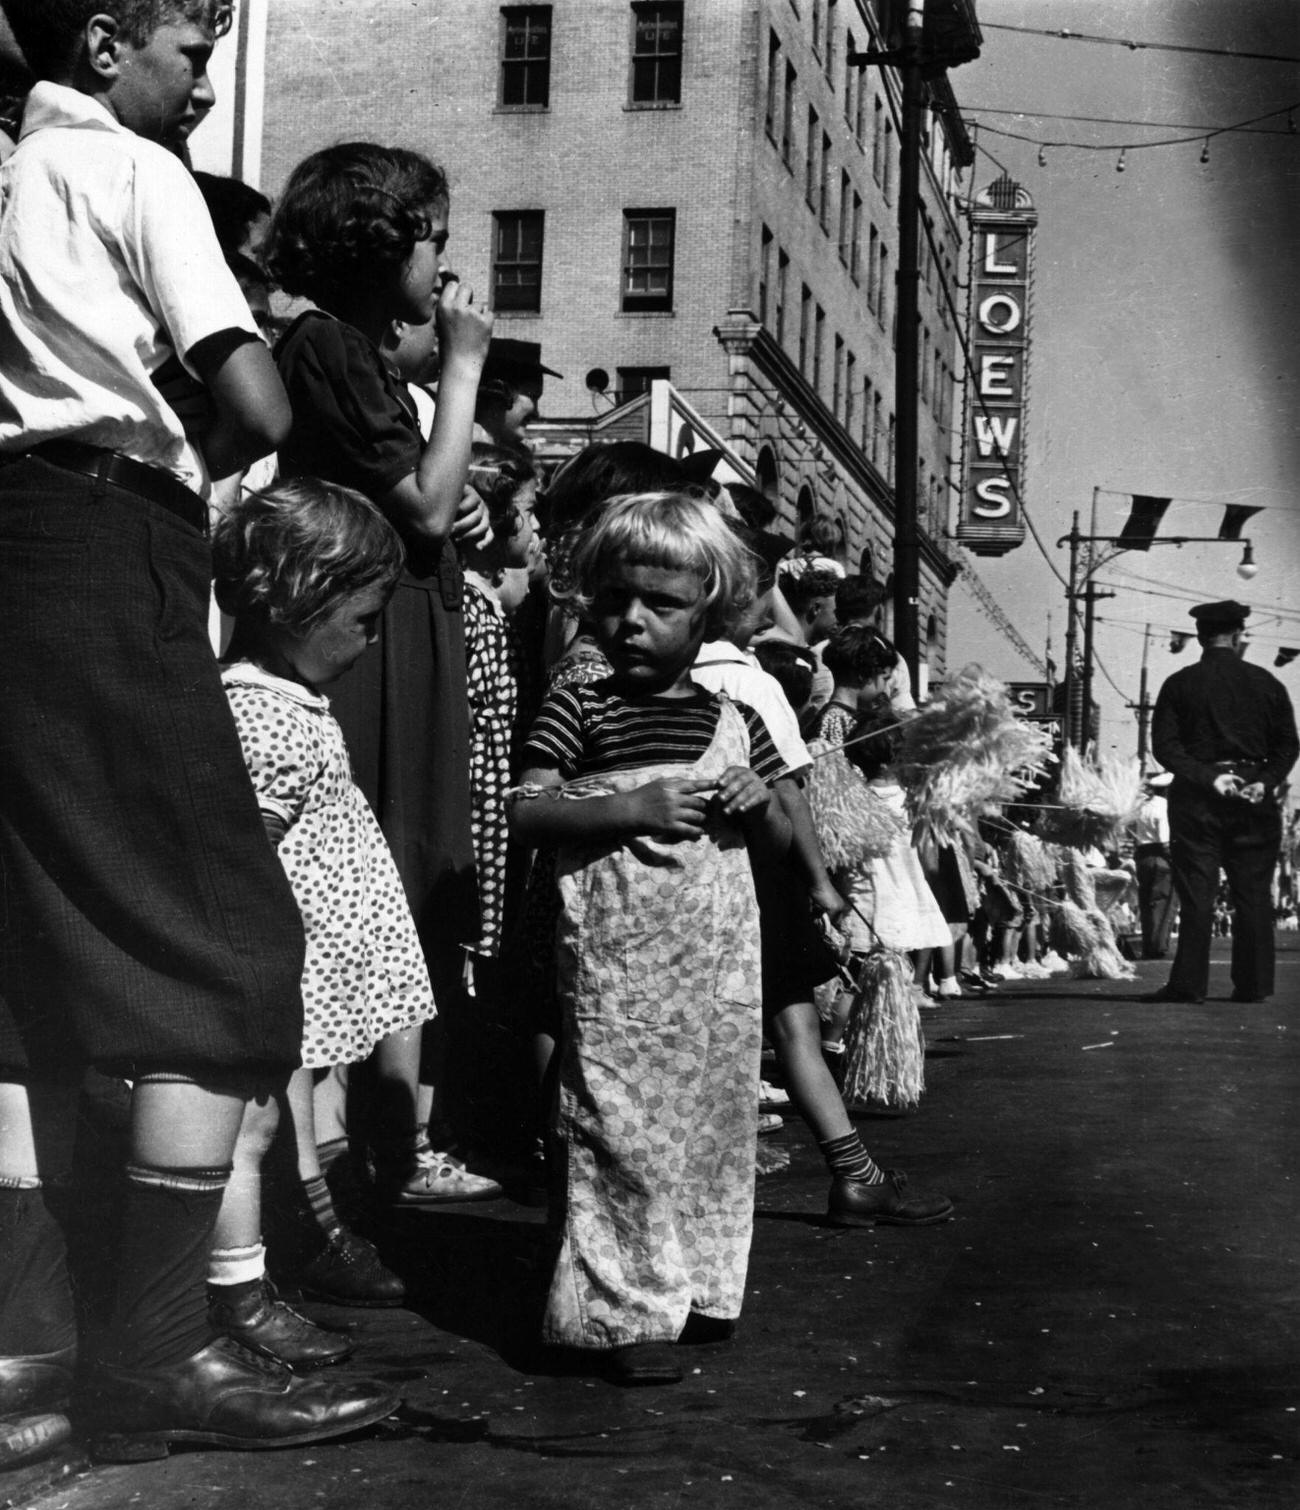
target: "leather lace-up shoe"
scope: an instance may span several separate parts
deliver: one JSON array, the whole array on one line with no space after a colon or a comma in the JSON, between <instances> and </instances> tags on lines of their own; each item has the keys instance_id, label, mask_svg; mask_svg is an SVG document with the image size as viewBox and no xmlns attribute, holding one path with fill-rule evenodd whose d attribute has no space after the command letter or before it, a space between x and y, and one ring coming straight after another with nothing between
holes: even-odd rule
<instances>
[{"instance_id":1,"label":"leather lace-up shoe","mask_svg":"<svg viewBox=\"0 0 1300 1510\"><path fill-rule=\"evenodd\" d=\"M94 1456L109 1461L140 1461L167 1456L170 1443L180 1442L242 1450L256 1450L301 1445L341 1435L375 1424L400 1406L398 1393L376 1381L352 1378L297 1378L287 1367L256 1355L224 1336L177 1365L141 1370L101 1364L91 1370L79 1399L79 1422L91 1435Z\"/></svg>"},{"instance_id":2,"label":"leather lace-up shoe","mask_svg":"<svg viewBox=\"0 0 1300 1510\"><path fill-rule=\"evenodd\" d=\"M229 1292L237 1287L210 1286L208 1317L213 1329L260 1355L280 1362L299 1373L342 1362L353 1354L353 1343L340 1334L317 1325L278 1298L270 1282L264 1279L257 1288L236 1295Z\"/></svg>"},{"instance_id":3,"label":"leather lace-up shoe","mask_svg":"<svg viewBox=\"0 0 1300 1510\"><path fill-rule=\"evenodd\" d=\"M831 1225L849 1227L879 1224L907 1226L931 1225L949 1219L953 1213L953 1204L948 1197L936 1192L910 1189L906 1174L900 1171L885 1171L885 1181L874 1184L838 1175L832 1180L827 1215Z\"/></svg>"},{"instance_id":4,"label":"leather lace-up shoe","mask_svg":"<svg viewBox=\"0 0 1300 1510\"><path fill-rule=\"evenodd\" d=\"M602 1356L602 1373L609 1382L624 1386L641 1386L675 1384L681 1382L683 1375L672 1345L665 1342L643 1342L615 1348Z\"/></svg>"},{"instance_id":5,"label":"leather lace-up shoe","mask_svg":"<svg viewBox=\"0 0 1300 1510\"><path fill-rule=\"evenodd\" d=\"M1174 989L1166 986L1157 990L1139 997L1139 1001L1145 1003L1163 1003L1202 1004L1204 997L1199 995Z\"/></svg>"},{"instance_id":6,"label":"leather lace-up shoe","mask_svg":"<svg viewBox=\"0 0 1300 1510\"><path fill-rule=\"evenodd\" d=\"M296 1279L303 1294L340 1305L369 1308L388 1308L402 1305L406 1297L406 1287L402 1279L383 1264L374 1246L341 1226L329 1231L324 1249L297 1270Z\"/></svg>"}]
</instances>

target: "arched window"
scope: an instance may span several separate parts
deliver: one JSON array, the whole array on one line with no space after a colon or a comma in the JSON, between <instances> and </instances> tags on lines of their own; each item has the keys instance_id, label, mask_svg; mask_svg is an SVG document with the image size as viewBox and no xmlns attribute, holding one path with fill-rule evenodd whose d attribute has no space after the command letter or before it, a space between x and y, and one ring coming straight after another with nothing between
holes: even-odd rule
<instances>
[{"instance_id":1,"label":"arched window","mask_svg":"<svg viewBox=\"0 0 1300 1510\"><path fill-rule=\"evenodd\" d=\"M779 504L779 476L776 455L771 447L765 445L759 451L756 463L756 474L759 491L773 504Z\"/></svg>"}]
</instances>

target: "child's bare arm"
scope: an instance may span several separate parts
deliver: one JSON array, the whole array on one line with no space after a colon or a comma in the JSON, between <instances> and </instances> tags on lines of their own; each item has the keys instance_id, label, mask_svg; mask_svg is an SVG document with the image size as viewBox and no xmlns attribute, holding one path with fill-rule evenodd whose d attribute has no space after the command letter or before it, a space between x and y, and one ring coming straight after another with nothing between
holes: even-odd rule
<instances>
[{"instance_id":1,"label":"child's bare arm","mask_svg":"<svg viewBox=\"0 0 1300 1510\"><path fill-rule=\"evenodd\" d=\"M399 482L382 502L411 533L438 547L450 535L464 499L471 449L478 385L492 330L492 312L474 304L472 292L457 280L443 287L435 317L439 326L440 366L436 411L431 434L415 471Z\"/></svg>"},{"instance_id":2,"label":"child's bare arm","mask_svg":"<svg viewBox=\"0 0 1300 1510\"><path fill-rule=\"evenodd\" d=\"M704 833L712 782L685 778L664 778L628 792L561 801L562 780L554 767L533 767L524 772L520 791L511 804L509 819L512 836L529 846L556 845L577 840L617 839L646 836L672 841L694 840Z\"/></svg>"},{"instance_id":3,"label":"child's bare arm","mask_svg":"<svg viewBox=\"0 0 1300 1510\"><path fill-rule=\"evenodd\" d=\"M187 357L210 394L214 415L201 443L208 470L216 478L241 470L279 447L290 431L291 417L289 402L270 352L260 339L244 331L230 330L206 338L191 349Z\"/></svg>"},{"instance_id":4,"label":"child's bare arm","mask_svg":"<svg viewBox=\"0 0 1300 1510\"><path fill-rule=\"evenodd\" d=\"M800 785L793 777L785 776L775 781L774 790L789 822L791 833L791 852L801 868L808 883L810 896L815 905L834 921L846 911L848 905L829 875L817 836L809 805Z\"/></svg>"},{"instance_id":5,"label":"child's bare arm","mask_svg":"<svg viewBox=\"0 0 1300 1510\"><path fill-rule=\"evenodd\" d=\"M733 765L723 772L716 785L716 799L723 814L739 823L751 844L756 844L770 853L782 855L789 849L791 838L790 822L775 794L751 768Z\"/></svg>"}]
</instances>

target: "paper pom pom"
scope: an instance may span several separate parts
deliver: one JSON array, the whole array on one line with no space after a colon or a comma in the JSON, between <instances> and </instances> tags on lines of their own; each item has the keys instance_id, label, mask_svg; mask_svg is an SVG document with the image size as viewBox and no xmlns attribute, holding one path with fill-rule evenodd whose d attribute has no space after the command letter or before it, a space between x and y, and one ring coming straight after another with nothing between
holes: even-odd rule
<instances>
[{"instance_id":1,"label":"paper pom pom","mask_svg":"<svg viewBox=\"0 0 1300 1510\"><path fill-rule=\"evenodd\" d=\"M804 788L825 860L832 869L854 868L870 860L887 857L908 829L907 821L873 790L838 748L816 741L809 748L815 759Z\"/></svg>"},{"instance_id":2,"label":"paper pom pom","mask_svg":"<svg viewBox=\"0 0 1300 1510\"><path fill-rule=\"evenodd\" d=\"M1056 884L1058 865L1057 858L1036 836L1017 828L1007 838L1003 854L1003 867L1006 878L1013 884L1040 897L1048 895Z\"/></svg>"},{"instance_id":3,"label":"paper pom pom","mask_svg":"<svg viewBox=\"0 0 1300 1510\"><path fill-rule=\"evenodd\" d=\"M913 969L905 953L881 949L868 955L861 968L845 1039L846 1050L843 1091L846 1104L873 1099L898 1108L914 1106L924 1090L924 1040L917 1006L911 987Z\"/></svg>"},{"instance_id":4,"label":"paper pom pom","mask_svg":"<svg viewBox=\"0 0 1300 1510\"><path fill-rule=\"evenodd\" d=\"M1015 801L1042 776L1051 757L1051 736L1045 728L1024 722L1012 708L1006 686L976 666L968 666L902 729L895 768L909 794L918 834L927 831L941 841L953 843L962 831L973 832L975 820L988 804Z\"/></svg>"},{"instance_id":5,"label":"paper pom pom","mask_svg":"<svg viewBox=\"0 0 1300 1510\"><path fill-rule=\"evenodd\" d=\"M1143 800L1142 782L1138 762L1107 754L1084 761L1074 749L1068 747L1063 754L1056 792L1057 807L1044 809L1040 817L1040 833L1049 840L1082 848L1111 848L1128 825L1134 820Z\"/></svg>"}]
</instances>

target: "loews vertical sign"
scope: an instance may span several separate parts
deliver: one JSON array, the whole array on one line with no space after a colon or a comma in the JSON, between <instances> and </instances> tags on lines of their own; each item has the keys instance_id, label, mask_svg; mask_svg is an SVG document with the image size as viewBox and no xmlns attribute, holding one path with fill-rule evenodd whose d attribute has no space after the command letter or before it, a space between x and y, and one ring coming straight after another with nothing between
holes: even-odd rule
<instances>
[{"instance_id":1,"label":"loews vertical sign","mask_svg":"<svg viewBox=\"0 0 1300 1510\"><path fill-rule=\"evenodd\" d=\"M964 483L956 538L976 555L1001 555L1024 541L1026 528L1019 500L1023 483L1024 433L1027 391L1033 231L1038 217L1026 192L1005 176L978 196L971 213L971 254L968 340L974 371L967 377L964 440Z\"/></svg>"}]
</instances>

